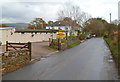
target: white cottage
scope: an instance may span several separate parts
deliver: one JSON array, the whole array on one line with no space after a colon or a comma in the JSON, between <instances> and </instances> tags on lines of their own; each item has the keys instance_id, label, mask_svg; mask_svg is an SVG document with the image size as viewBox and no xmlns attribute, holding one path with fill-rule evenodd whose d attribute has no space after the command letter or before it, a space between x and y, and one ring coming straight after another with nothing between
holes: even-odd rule
<instances>
[{"instance_id":1,"label":"white cottage","mask_svg":"<svg viewBox=\"0 0 120 82\"><path fill-rule=\"evenodd\" d=\"M60 30L69 31L67 32L68 34L66 35L70 36L71 26L69 25L70 24L64 21L57 21L55 22L54 23L47 26L46 27L47 31L48 29L51 30Z\"/></svg>"}]
</instances>

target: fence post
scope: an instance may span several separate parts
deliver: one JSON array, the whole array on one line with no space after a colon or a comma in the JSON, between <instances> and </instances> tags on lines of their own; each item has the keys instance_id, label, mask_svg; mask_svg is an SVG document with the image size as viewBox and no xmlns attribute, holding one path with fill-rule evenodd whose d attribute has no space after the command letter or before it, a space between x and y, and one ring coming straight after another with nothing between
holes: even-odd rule
<instances>
[{"instance_id":1,"label":"fence post","mask_svg":"<svg viewBox=\"0 0 120 82\"><path fill-rule=\"evenodd\" d=\"M30 57L30 61L31 59L31 42L28 42L28 47L30 54L29 53Z\"/></svg>"},{"instance_id":2,"label":"fence post","mask_svg":"<svg viewBox=\"0 0 120 82\"><path fill-rule=\"evenodd\" d=\"M8 41L6 41L6 51L8 51Z\"/></svg>"},{"instance_id":3,"label":"fence post","mask_svg":"<svg viewBox=\"0 0 120 82\"><path fill-rule=\"evenodd\" d=\"M61 50L61 40L62 39L58 38L58 50Z\"/></svg>"},{"instance_id":4,"label":"fence post","mask_svg":"<svg viewBox=\"0 0 120 82\"><path fill-rule=\"evenodd\" d=\"M49 37L49 48L51 45L51 41Z\"/></svg>"}]
</instances>

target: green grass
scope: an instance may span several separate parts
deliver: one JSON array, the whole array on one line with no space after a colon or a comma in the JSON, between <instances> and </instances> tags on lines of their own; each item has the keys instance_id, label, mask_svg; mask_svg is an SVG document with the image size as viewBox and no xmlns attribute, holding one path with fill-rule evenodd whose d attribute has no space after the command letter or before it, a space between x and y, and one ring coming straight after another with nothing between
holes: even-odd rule
<instances>
[{"instance_id":1,"label":"green grass","mask_svg":"<svg viewBox=\"0 0 120 82\"><path fill-rule=\"evenodd\" d=\"M120 43L116 43L116 45L112 44L112 41L114 41L109 38L104 38L104 39L107 43L109 47L113 57L115 61L116 65L118 69L119 75L120 73L120 52L119 54L120 51L119 46L120 48Z\"/></svg>"},{"instance_id":2,"label":"green grass","mask_svg":"<svg viewBox=\"0 0 120 82\"><path fill-rule=\"evenodd\" d=\"M42 46L45 48L49 50L57 50L57 48L53 46L48 47L50 46Z\"/></svg>"},{"instance_id":3,"label":"green grass","mask_svg":"<svg viewBox=\"0 0 120 82\"><path fill-rule=\"evenodd\" d=\"M61 39L61 43L65 43L67 41L65 39ZM53 41L57 42L55 43L58 43L58 39L57 39Z\"/></svg>"},{"instance_id":4,"label":"green grass","mask_svg":"<svg viewBox=\"0 0 120 82\"><path fill-rule=\"evenodd\" d=\"M50 46L51 49L56 50L59 48L56 46Z\"/></svg>"},{"instance_id":5,"label":"green grass","mask_svg":"<svg viewBox=\"0 0 120 82\"><path fill-rule=\"evenodd\" d=\"M68 48L71 48L80 44L80 40L77 41L70 44L68 44Z\"/></svg>"},{"instance_id":6,"label":"green grass","mask_svg":"<svg viewBox=\"0 0 120 82\"><path fill-rule=\"evenodd\" d=\"M112 40L108 38L104 38L107 43L108 44L110 49L112 53L112 54L116 55L119 54L118 51L118 44L114 45L112 44Z\"/></svg>"},{"instance_id":7,"label":"green grass","mask_svg":"<svg viewBox=\"0 0 120 82\"><path fill-rule=\"evenodd\" d=\"M76 46L80 44L80 40L78 40L70 44L68 44L67 48L71 48ZM59 49L58 48L58 46L55 46L53 45L49 47L52 49L55 50Z\"/></svg>"}]
</instances>

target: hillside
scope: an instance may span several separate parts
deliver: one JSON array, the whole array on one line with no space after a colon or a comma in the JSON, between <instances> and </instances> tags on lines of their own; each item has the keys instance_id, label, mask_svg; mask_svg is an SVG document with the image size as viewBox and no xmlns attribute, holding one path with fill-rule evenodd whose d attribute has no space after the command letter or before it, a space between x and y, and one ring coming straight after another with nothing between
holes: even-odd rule
<instances>
[{"instance_id":1,"label":"hillside","mask_svg":"<svg viewBox=\"0 0 120 82\"><path fill-rule=\"evenodd\" d=\"M27 28L28 24L29 23L5 23L6 25L10 27L21 28Z\"/></svg>"}]
</instances>

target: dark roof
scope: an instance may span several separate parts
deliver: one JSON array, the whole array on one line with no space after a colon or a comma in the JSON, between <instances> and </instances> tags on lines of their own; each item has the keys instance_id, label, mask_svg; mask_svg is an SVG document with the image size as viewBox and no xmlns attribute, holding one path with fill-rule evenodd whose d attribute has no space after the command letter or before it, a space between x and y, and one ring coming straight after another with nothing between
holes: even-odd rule
<instances>
[{"instance_id":1,"label":"dark roof","mask_svg":"<svg viewBox=\"0 0 120 82\"><path fill-rule=\"evenodd\" d=\"M57 26L70 26L70 24L64 21L57 21L52 24L48 25L49 26L54 26L52 27Z\"/></svg>"},{"instance_id":2,"label":"dark roof","mask_svg":"<svg viewBox=\"0 0 120 82\"><path fill-rule=\"evenodd\" d=\"M48 29L34 29L36 30L32 29L18 29L14 32L22 33L21 32L31 33L36 32L46 32L44 33L49 32L51 33L52 32L58 32L60 30Z\"/></svg>"}]
</instances>

